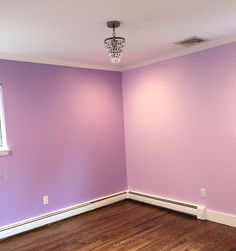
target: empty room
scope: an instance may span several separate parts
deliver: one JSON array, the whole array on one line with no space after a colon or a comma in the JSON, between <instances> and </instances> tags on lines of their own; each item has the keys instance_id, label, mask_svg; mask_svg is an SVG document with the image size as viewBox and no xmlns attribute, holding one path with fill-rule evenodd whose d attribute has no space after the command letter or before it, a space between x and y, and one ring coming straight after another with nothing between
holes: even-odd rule
<instances>
[{"instance_id":1,"label":"empty room","mask_svg":"<svg viewBox=\"0 0 236 251\"><path fill-rule=\"evenodd\" d=\"M0 251L123 251L236 251L236 4L236 0L121 0L117 1L101 0L0 0Z\"/></svg>"}]
</instances>

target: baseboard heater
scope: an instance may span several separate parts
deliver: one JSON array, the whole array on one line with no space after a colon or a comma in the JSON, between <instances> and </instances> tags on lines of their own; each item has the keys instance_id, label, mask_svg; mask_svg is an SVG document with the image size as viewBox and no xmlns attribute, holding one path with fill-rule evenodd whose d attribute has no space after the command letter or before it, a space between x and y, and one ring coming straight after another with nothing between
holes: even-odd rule
<instances>
[{"instance_id":1,"label":"baseboard heater","mask_svg":"<svg viewBox=\"0 0 236 251\"><path fill-rule=\"evenodd\" d=\"M12 224L6 226L0 227L0 241L11 236L21 233L65 219L108 205L125 199L129 199L161 207L188 214L195 216L199 219L204 220L206 219L206 208L203 206L186 203L165 198L142 193L134 191L126 191L110 195L90 201L62 209L49 213L39 216L35 217Z\"/></svg>"},{"instance_id":2,"label":"baseboard heater","mask_svg":"<svg viewBox=\"0 0 236 251\"><path fill-rule=\"evenodd\" d=\"M62 220L81 214L113 203L126 199L127 194L125 191L111 195L90 201L69 207L39 216L16 223L1 227L0 228L0 241L11 236L34 229Z\"/></svg>"},{"instance_id":3,"label":"baseboard heater","mask_svg":"<svg viewBox=\"0 0 236 251\"><path fill-rule=\"evenodd\" d=\"M194 216L195 216L199 219L204 220L206 219L206 210L205 206L191 204L183 202L167 199L168 198L159 197L151 195L138 192L131 191L127 191L127 198L149 204L169 209Z\"/></svg>"}]
</instances>

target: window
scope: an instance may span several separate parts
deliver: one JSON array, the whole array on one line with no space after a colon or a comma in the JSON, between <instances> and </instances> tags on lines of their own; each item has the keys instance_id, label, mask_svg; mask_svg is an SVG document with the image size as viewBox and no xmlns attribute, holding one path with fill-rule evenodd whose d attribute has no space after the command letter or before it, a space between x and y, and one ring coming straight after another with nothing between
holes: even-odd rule
<instances>
[{"instance_id":1,"label":"window","mask_svg":"<svg viewBox=\"0 0 236 251\"><path fill-rule=\"evenodd\" d=\"M3 101L3 89L1 82L0 84L0 155L5 155L9 154L9 149L7 145L6 133L5 122L4 112Z\"/></svg>"}]
</instances>

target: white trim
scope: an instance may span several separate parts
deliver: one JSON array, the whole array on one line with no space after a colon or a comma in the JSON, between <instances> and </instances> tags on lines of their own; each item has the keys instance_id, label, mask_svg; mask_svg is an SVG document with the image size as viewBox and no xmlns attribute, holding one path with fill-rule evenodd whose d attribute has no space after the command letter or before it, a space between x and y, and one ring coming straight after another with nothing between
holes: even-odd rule
<instances>
[{"instance_id":1,"label":"white trim","mask_svg":"<svg viewBox=\"0 0 236 251\"><path fill-rule=\"evenodd\" d=\"M210 40L198 45L181 49L179 51L163 55L164 56L159 56L155 58L151 59L138 63L131 64L123 66L120 67L121 72L134 69L140 67L156 63L172 59L186 55L191 54L205 50L219 46L231 43L236 41L236 34L232 34L234 35L229 36L219 39Z\"/></svg>"},{"instance_id":2,"label":"white trim","mask_svg":"<svg viewBox=\"0 0 236 251\"><path fill-rule=\"evenodd\" d=\"M0 227L0 240L27 231L65 219L74 216L111 204L125 199L129 199L169 209L180 212L189 214L195 216L199 219L212 221L218 223L236 227L236 215L232 215L228 214L207 209L203 206L170 199L164 197L160 197L144 193L126 190L126 191L121 192L113 194L93 200L89 201L65 208L48 213L28 219L12 224Z\"/></svg>"},{"instance_id":3,"label":"white trim","mask_svg":"<svg viewBox=\"0 0 236 251\"><path fill-rule=\"evenodd\" d=\"M12 224L0 227L0 240L27 231L61 220L84 213L116 202L126 199L126 191L118 193L113 194L93 200L82 203L72 206L58 210L42 215L38 216L25 220Z\"/></svg>"},{"instance_id":4,"label":"white trim","mask_svg":"<svg viewBox=\"0 0 236 251\"><path fill-rule=\"evenodd\" d=\"M0 123L1 133L0 131L2 138L2 146L0 146L0 156L7 155L9 154L10 150L7 145L6 127L5 120L4 108L3 97L3 90L2 83L0 83Z\"/></svg>"},{"instance_id":5,"label":"white trim","mask_svg":"<svg viewBox=\"0 0 236 251\"><path fill-rule=\"evenodd\" d=\"M166 208L180 212L190 214L195 216L199 219L203 220L207 220L226 225L234 227L236 227L236 215L228 214L221 212L215 211L208 209L203 205L196 205L188 203L182 201L178 201L168 198L161 197L144 193L142 193L134 191L127 191L127 198L134 200L161 207ZM192 208L189 208L189 206L194 207L196 207L196 209ZM183 205L185 204L186 206Z\"/></svg>"},{"instance_id":6,"label":"white trim","mask_svg":"<svg viewBox=\"0 0 236 251\"><path fill-rule=\"evenodd\" d=\"M9 155L11 150L7 148L4 148L0 147L0 156L4 156Z\"/></svg>"},{"instance_id":7,"label":"white trim","mask_svg":"<svg viewBox=\"0 0 236 251\"><path fill-rule=\"evenodd\" d=\"M222 224L228 225L229 226L236 227L236 215L228 214L221 212L211 210L207 210L207 220Z\"/></svg>"},{"instance_id":8,"label":"white trim","mask_svg":"<svg viewBox=\"0 0 236 251\"><path fill-rule=\"evenodd\" d=\"M180 201L178 201L162 197L158 197L153 195L148 194L134 191L130 191L129 193L129 197L130 199L142 202L153 205L169 209L180 212L192 215L197 216L197 210L198 206L193 204L187 203Z\"/></svg>"},{"instance_id":9,"label":"white trim","mask_svg":"<svg viewBox=\"0 0 236 251\"><path fill-rule=\"evenodd\" d=\"M65 60L49 58L50 57L40 57L34 56L22 55L7 53L0 53L0 59L6 60L17 61L45 64L63 66L74 67L78 68L91 69L101 70L110 71L116 71L120 72L120 67L119 65L115 66L111 65L112 66L104 66L92 64L87 64L75 61Z\"/></svg>"},{"instance_id":10,"label":"white trim","mask_svg":"<svg viewBox=\"0 0 236 251\"><path fill-rule=\"evenodd\" d=\"M197 218L197 219L204 220L208 219L207 218L207 214L206 216L207 210L205 206L198 205L197 208L197 216L196 214Z\"/></svg>"},{"instance_id":11,"label":"white trim","mask_svg":"<svg viewBox=\"0 0 236 251\"><path fill-rule=\"evenodd\" d=\"M232 34L234 35L227 36L223 38L218 39L210 40L198 45L181 49L179 51L167 54L160 56L147 60L136 63L123 65L116 65L104 66L91 64L87 64L75 61L66 60L49 58L50 57L40 57L36 56L22 55L7 53L0 53L0 59L4 59L8 60L28 62L35 63L47 64L52 65L57 65L73 67L92 69L121 72L133 69L151 64L160 62L175 58L186 55L201 51L212 48L222 45L231 43L236 41L236 34Z\"/></svg>"}]
</instances>

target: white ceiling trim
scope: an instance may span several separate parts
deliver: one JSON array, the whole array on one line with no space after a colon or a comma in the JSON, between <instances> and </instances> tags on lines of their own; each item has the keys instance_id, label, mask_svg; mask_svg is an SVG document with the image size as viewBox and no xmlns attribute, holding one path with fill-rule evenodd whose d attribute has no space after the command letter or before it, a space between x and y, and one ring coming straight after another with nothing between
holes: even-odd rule
<instances>
[{"instance_id":1,"label":"white ceiling trim","mask_svg":"<svg viewBox=\"0 0 236 251\"><path fill-rule=\"evenodd\" d=\"M6 60L19 61L24 62L37 63L53 65L65 66L72 67L89 69L93 69L109 71L116 71L120 72L120 68L118 67L116 68L113 66L112 65L108 67L97 65L90 64L86 64L78 62L66 60L54 59L46 57L29 56L25 55L19 55L7 53L0 53L0 59Z\"/></svg>"},{"instance_id":2,"label":"white ceiling trim","mask_svg":"<svg viewBox=\"0 0 236 251\"><path fill-rule=\"evenodd\" d=\"M233 43L231 42L236 42L236 34L233 35L229 36L219 39L208 41L205 42L201 44L190 47L184 48L184 49L177 52L172 53L162 56L154 58L149 60L134 64L127 65L120 68L121 73L123 71L131 70L140 67L164 61L182 56L198 52L212 48L226 44Z\"/></svg>"},{"instance_id":3,"label":"white ceiling trim","mask_svg":"<svg viewBox=\"0 0 236 251\"><path fill-rule=\"evenodd\" d=\"M175 58L186 55L202 51L208 49L227 44L234 42L236 42L236 34L229 36L220 39L208 41L198 45L192 47L184 48L177 52L172 53L135 64L131 64L123 66L118 66L114 67L111 63L111 66L105 66L95 65L91 64L91 65L73 61L69 61L65 60L55 59L44 57L31 56L23 55L19 55L7 53L0 53L0 59L27 62L54 65L73 67L89 69L93 69L110 71L114 71L121 72L133 69L151 64L160 62Z\"/></svg>"}]
</instances>

